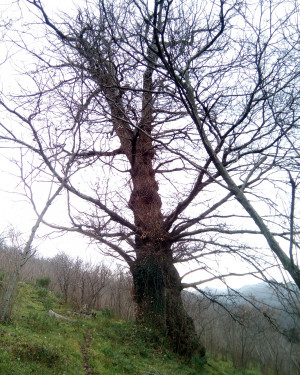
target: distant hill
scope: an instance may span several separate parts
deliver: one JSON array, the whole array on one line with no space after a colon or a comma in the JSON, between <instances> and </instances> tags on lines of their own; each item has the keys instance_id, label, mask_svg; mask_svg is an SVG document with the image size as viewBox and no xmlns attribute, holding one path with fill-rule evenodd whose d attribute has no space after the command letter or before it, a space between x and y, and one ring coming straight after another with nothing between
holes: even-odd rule
<instances>
[{"instance_id":1,"label":"distant hill","mask_svg":"<svg viewBox=\"0 0 300 375\"><path fill-rule=\"evenodd\" d=\"M271 283L262 282L254 285L246 285L236 290L230 289L226 291L222 290L214 290L207 288L205 289L209 294L214 296L219 302L226 305L229 309L234 307L236 308L239 306L250 305L260 310L269 316L279 325L279 329L289 335L289 331L293 333L294 339L300 342L300 293L296 285L291 283L287 284Z\"/></svg>"},{"instance_id":2,"label":"distant hill","mask_svg":"<svg viewBox=\"0 0 300 375\"><path fill-rule=\"evenodd\" d=\"M260 283L253 285L248 285L244 286L237 291L241 294L246 297L251 298L269 305L273 307L282 307L286 308L289 304L298 302L300 307L300 294L297 289L296 285L290 283L289 285L277 284Z\"/></svg>"}]
</instances>

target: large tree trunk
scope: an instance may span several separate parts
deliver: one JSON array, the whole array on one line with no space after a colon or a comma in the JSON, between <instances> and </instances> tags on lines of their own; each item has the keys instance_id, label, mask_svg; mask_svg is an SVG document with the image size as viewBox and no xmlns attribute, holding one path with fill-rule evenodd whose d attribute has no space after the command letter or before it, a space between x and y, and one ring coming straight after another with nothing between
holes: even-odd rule
<instances>
[{"instance_id":1,"label":"large tree trunk","mask_svg":"<svg viewBox=\"0 0 300 375\"><path fill-rule=\"evenodd\" d=\"M180 277L173 263L170 248L167 246L160 248L159 252L156 247L152 249L152 252L143 252L133 269L134 291L134 296L137 307L137 317L138 321L142 322L159 330L160 334L167 338L173 350L180 354L190 358L195 354L205 356L205 350L198 339L192 319L187 314L183 306L181 295L181 289Z\"/></svg>"}]
</instances>

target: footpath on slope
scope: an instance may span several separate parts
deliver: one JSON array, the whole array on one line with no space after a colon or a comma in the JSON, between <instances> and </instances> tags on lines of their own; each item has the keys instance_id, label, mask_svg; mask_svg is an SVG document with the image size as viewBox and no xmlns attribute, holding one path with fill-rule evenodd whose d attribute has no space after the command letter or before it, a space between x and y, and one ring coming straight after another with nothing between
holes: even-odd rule
<instances>
[{"instance_id":1,"label":"footpath on slope","mask_svg":"<svg viewBox=\"0 0 300 375\"><path fill-rule=\"evenodd\" d=\"M85 335L83 343L81 347L81 349L83 360L83 366L85 373L85 375L96 375L93 370L89 363L89 359L88 350L89 349L92 338L92 333L91 329L87 329Z\"/></svg>"}]
</instances>

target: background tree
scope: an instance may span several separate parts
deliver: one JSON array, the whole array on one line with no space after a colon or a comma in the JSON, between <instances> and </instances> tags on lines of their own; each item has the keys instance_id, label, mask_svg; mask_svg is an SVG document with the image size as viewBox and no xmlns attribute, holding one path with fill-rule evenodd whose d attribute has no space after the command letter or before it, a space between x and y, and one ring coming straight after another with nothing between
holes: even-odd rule
<instances>
[{"instance_id":1,"label":"background tree","mask_svg":"<svg viewBox=\"0 0 300 375\"><path fill-rule=\"evenodd\" d=\"M204 1L192 2L155 0L152 5L140 0L127 0L121 3L101 0L78 8L77 15L52 19L40 0L24 0L19 3L23 12L23 25L16 25L10 37L14 45L30 53L22 90L18 96L2 96L0 103L5 113L5 118L1 123L1 141L16 143L36 154L31 164L35 172L30 174L32 180L45 180L53 175L60 184L67 171L65 205L70 225L63 223L47 223L54 229L80 232L100 244L102 253L124 260L132 273L138 319L158 327L168 336L176 352L190 356L196 352L205 353L197 339L193 323L185 311L181 299L181 289L191 286L195 287L208 280L238 274L220 263L223 256L248 263L241 275L251 273L261 278L268 278L277 263L285 269L299 287L296 203L297 181L299 169L296 135L299 118L297 47L298 37L297 8L289 1L248 5L242 2ZM175 265L186 261L194 270L202 271L201 280L186 283L191 271L181 277ZM267 245L251 240L243 240L244 234L265 236ZM32 45L32 34L27 27L35 28L42 43ZM40 21L40 25L26 20L25 14ZM285 183L290 184L292 193L288 195ZM238 201L246 211L239 210Z\"/></svg>"}]
</instances>

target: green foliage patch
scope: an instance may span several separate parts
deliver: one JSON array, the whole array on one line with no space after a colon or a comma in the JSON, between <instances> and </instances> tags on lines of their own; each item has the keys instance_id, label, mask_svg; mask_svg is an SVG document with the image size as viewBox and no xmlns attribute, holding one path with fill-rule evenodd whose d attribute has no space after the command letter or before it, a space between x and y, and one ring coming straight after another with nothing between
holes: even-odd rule
<instances>
[{"instance_id":1,"label":"green foliage patch","mask_svg":"<svg viewBox=\"0 0 300 375\"><path fill-rule=\"evenodd\" d=\"M37 278L36 281L36 286L41 288L48 289L51 281L50 277L40 277L42 278Z\"/></svg>"}]
</instances>

